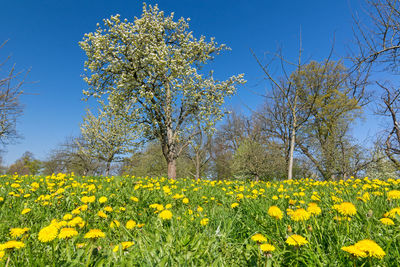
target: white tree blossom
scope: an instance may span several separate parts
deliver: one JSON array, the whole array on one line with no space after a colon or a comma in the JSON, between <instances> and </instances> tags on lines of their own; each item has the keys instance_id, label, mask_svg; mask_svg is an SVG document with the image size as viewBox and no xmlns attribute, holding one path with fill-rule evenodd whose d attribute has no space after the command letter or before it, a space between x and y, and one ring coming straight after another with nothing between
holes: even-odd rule
<instances>
[{"instance_id":1,"label":"white tree blossom","mask_svg":"<svg viewBox=\"0 0 400 267\"><path fill-rule=\"evenodd\" d=\"M236 91L236 85L244 83L243 74L231 77L225 81L219 81L214 79L212 71L208 76L200 73L201 68L223 50L228 49L225 45L218 45L212 37L208 42L204 36L197 38L189 30L189 19L181 18L174 22L174 14L167 16L155 6L148 6L144 4L142 16L134 19L134 24L125 20L121 21L119 14L104 20L104 28L99 26L95 32L86 34L80 45L87 55L85 80L90 87L83 93L88 97L111 97L114 105L124 106L130 105L130 113L138 116L130 120L144 128L146 138L159 140L161 144L163 153L168 165L168 174L170 178L175 178L176 174L175 162L181 151L185 148L196 133L195 121L200 119L203 129L213 131L215 123L222 118L225 113L223 106L226 97L233 95Z\"/></svg>"},{"instance_id":2,"label":"white tree blossom","mask_svg":"<svg viewBox=\"0 0 400 267\"><path fill-rule=\"evenodd\" d=\"M90 156L106 163L106 175L109 175L111 164L114 161L119 160L122 155L133 152L139 144L141 132L138 128L127 120L126 119L126 110L121 111L113 107L113 105L103 105L103 107L98 110L98 116L93 115L91 111L87 109L87 114L81 126L81 130L82 136L85 142L85 146L80 146L80 149L86 154Z\"/></svg>"}]
</instances>

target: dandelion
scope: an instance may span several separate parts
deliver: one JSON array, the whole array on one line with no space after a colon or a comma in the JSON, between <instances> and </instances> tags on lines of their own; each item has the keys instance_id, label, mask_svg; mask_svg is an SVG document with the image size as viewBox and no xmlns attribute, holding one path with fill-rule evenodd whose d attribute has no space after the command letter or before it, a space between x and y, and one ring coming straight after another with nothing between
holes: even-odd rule
<instances>
[{"instance_id":1,"label":"dandelion","mask_svg":"<svg viewBox=\"0 0 400 267\"><path fill-rule=\"evenodd\" d=\"M104 233L99 229L92 229L84 235L85 240L86 239L90 239L103 238L105 237L105 233Z\"/></svg>"},{"instance_id":2,"label":"dandelion","mask_svg":"<svg viewBox=\"0 0 400 267\"><path fill-rule=\"evenodd\" d=\"M280 207L275 206L271 206L268 210L268 215L278 220L282 219L283 217L283 212L278 208Z\"/></svg>"},{"instance_id":3,"label":"dandelion","mask_svg":"<svg viewBox=\"0 0 400 267\"><path fill-rule=\"evenodd\" d=\"M301 208L296 210L292 212L290 212L288 213L290 217L293 221L305 221L309 219L310 217L310 213L305 210L306 209Z\"/></svg>"},{"instance_id":4,"label":"dandelion","mask_svg":"<svg viewBox=\"0 0 400 267\"><path fill-rule=\"evenodd\" d=\"M95 198L96 200L95 196L89 196L91 197L87 196L85 196L81 198L81 201L84 203L91 203L95 202Z\"/></svg>"},{"instance_id":5,"label":"dandelion","mask_svg":"<svg viewBox=\"0 0 400 267\"><path fill-rule=\"evenodd\" d=\"M287 244L293 246L301 246L309 243L308 242L304 237L303 237L299 235L294 234L294 235L289 236L286 241Z\"/></svg>"},{"instance_id":6,"label":"dandelion","mask_svg":"<svg viewBox=\"0 0 400 267\"><path fill-rule=\"evenodd\" d=\"M116 245L113 250L114 252L118 252L119 248L121 247L122 250L125 250L130 247L134 245L134 242L126 241L127 242L122 242L120 245Z\"/></svg>"},{"instance_id":7,"label":"dandelion","mask_svg":"<svg viewBox=\"0 0 400 267\"><path fill-rule=\"evenodd\" d=\"M271 252L275 250L275 247L274 246L270 244L265 243L260 245L260 249L264 252Z\"/></svg>"},{"instance_id":8,"label":"dandelion","mask_svg":"<svg viewBox=\"0 0 400 267\"><path fill-rule=\"evenodd\" d=\"M263 236L264 235L258 233L259 234L257 234L254 235L250 238L254 241L258 243L261 243L268 242L267 238Z\"/></svg>"},{"instance_id":9,"label":"dandelion","mask_svg":"<svg viewBox=\"0 0 400 267\"><path fill-rule=\"evenodd\" d=\"M355 205L349 202L342 202L342 203L338 205L334 205L333 208L338 211L341 215L346 216L351 216L355 215L357 211Z\"/></svg>"},{"instance_id":10,"label":"dandelion","mask_svg":"<svg viewBox=\"0 0 400 267\"><path fill-rule=\"evenodd\" d=\"M157 209L157 211L161 211L164 210L164 206L161 204L159 204L155 203L157 204L152 204L149 206L150 208Z\"/></svg>"},{"instance_id":11,"label":"dandelion","mask_svg":"<svg viewBox=\"0 0 400 267\"><path fill-rule=\"evenodd\" d=\"M117 220L113 220L110 224L110 228L112 228L112 229L117 227L117 229L120 225L120 222Z\"/></svg>"},{"instance_id":12,"label":"dandelion","mask_svg":"<svg viewBox=\"0 0 400 267\"><path fill-rule=\"evenodd\" d=\"M25 233L31 229L28 228L11 228L10 230L10 234L12 238L18 238L20 237Z\"/></svg>"},{"instance_id":13,"label":"dandelion","mask_svg":"<svg viewBox=\"0 0 400 267\"><path fill-rule=\"evenodd\" d=\"M207 218L203 218L200 222L201 225L204 226L208 224L209 223L209 219Z\"/></svg>"},{"instance_id":14,"label":"dandelion","mask_svg":"<svg viewBox=\"0 0 400 267\"><path fill-rule=\"evenodd\" d=\"M101 196L103 197L100 197L98 201L100 202L98 203L103 203L107 202L107 197Z\"/></svg>"},{"instance_id":15,"label":"dandelion","mask_svg":"<svg viewBox=\"0 0 400 267\"><path fill-rule=\"evenodd\" d=\"M384 214L385 217L389 217L394 219L397 216L395 215L399 215L400 217L400 207L396 207L398 208L394 208L392 209L388 212Z\"/></svg>"},{"instance_id":16,"label":"dandelion","mask_svg":"<svg viewBox=\"0 0 400 267\"><path fill-rule=\"evenodd\" d=\"M126 228L130 230L131 229L135 228L136 224L136 222L132 220L129 220L126 224Z\"/></svg>"},{"instance_id":17,"label":"dandelion","mask_svg":"<svg viewBox=\"0 0 400 267\"><path fill-rule=\"evenodd\" d=\"M159 218L161 218L163 220L168 220L172 219L173 214L172 213L172 212L168 210L164 210L159 214Z\"/></svg>"},{"instance_id":18,"label":"dandelion","mask_svg":"<svg viewBox=\"0 0 400 267\"><path fill-rule=\"evenodd\" d=\"M16 241L12 240L14 241L9 241L5 243L1 244L0 245L0 251L3 251L9 249L19 249L25 247L25 245L24 243L19 241Z\"/></svg>"},{"instance_id":19,"label":"dandelion","mask_svg":"<svg viewBox=\"0 0 400 267\"><path fill-rule=\"evenodd\" d=\"M380 246L372 240L366 239L362 240L351 246L341 248L342 250L347 252L357 257L368 257L382 259L386 254Z\"/></svg>"},{"instance_id":20,"label":"dandelion","mask_svg":"<svg viewBox=\"0 0 400 267\"><path fill-rule=\"evenodd\" d=\"M67 221L72 219L73 218L72 214L68 214L70 213L66 214L63 216L63 220Z\"/></svg>"},{"instance_id":21,"label":"dandelion","mask_svg":"<svg viewBox=\"0 0 400 267\"><path fill-rule=\"evenodd\" d=\"M134 202L138 202L140 200L136 197L133 196L129 199Z\"/></svg>"},{"instance_id":22,"label":"dandelion","mask_svg":"<svg viewBox=\"0 0 400 267\"><path fill-rule=\"evenodd\" d=\"M62 228L59 233L58 238L63 239L65 239L73 237L78 235L78 232L74 229L76 228Z\"/></svg>"},{"instance_id":23,"label":"dandelion","mask_svg":"<svg viewBox=\"0 0 400 267\"><path fill-rule=\"evenodd\" d=\"M78 216L78 217L73 218L73 219L66 224L71 227L79 226L80 228L84 228L82 227L86 224L85 223L82 218Z\"/></svg>"},{"instance_id":24,"label":"dandelion","mask_svg":"<svg viewBox=\"0 0 400 267\"><path fill-rule=\"evenodd\" d=\"M347 246L340 248L344 251L347 252L356 257L367 257L367 254L363 251L357 248L357 247L353 245L351 246Z\"/></svg>"},{"instance_id":25,"label":"dandelion","mask_svg":"<svg viewBox=\"0 0 400 267\"><path fill-rule=\"evenodd\" d=\"M103 218L107 218L108 217L107 214L106 214L102 211L100 211L96 214L100 217Z\"/></svg>"},{"instance_id":26,"label":"dandelion","mask_svg":"<svg viewBox=\"0 0 400 267\"><path fill-rule=\"evenodd\" d=\"M113 208L109 206L108 206L103 209L107 212L112 212L113 210Z\"/></svg>"},{"instance_id":27,"label":"dandelion","mask_svg":"<svg viewBox=\"0 0 400 267\"><path fill-rule=\"evenodd\" d=\"M388 195L388 199L390 200L395 199L400 199L400 191L398 190L393 190L389 191L387 195Z\"/></svg>"},{"instance_id":28,"label":"dandelion","mask_svg":"<svg viewBox=\"0 0 400 267\"><path fill-rule=\"evenodd\" d=\"M231 207L232 209L239 206L239 203L235 203L237 202L233 203L232 202Z\"/></svg>"},{"instance_id":29,"label":"dandelion","mask_svg":"<svg viewBox=\"0 0 400 267\"><path fill-rule=\"evenodd\" d=\"M364 240L362 240L356 243L354 246L360 250L364 251L369 257L373 257L377 258L382 259L386 254L380 246L372 240L366 239Z\"/></svg>"},{"instance_id":30,"label":"dandelion","mask_svg":"<svg viewBox=\"0 0 400 267\"><path fill-rule=\"evenodd\" d=\"M44 242L49 242L53 240L57 237L58 233L58 229L57 227L53 225L49 225L49 226L42 228L39 232L38 237L39 241Z\"/></svg>"},{"instance_id":31,"label":"dandelion","mask_svg":"<svg viewBox=\"0 0 400 267\"><path fill-rule=\"evenodd\" d=\"M187 198L183 198L182 201L184 204L188 204L189 203L189 199Z\"/></svg>"},{"instance_id":32,"label":"dandelion","mask_svg":"<svg viewBox=\"0 0 400 267\"><path fill-rule=\"evenodd\" d=\"M30 208L26 208L22 210L21 214L23 215L28 213L32 210Z\"/></svg>"},{"instance_id":33,"label":"dandelion","mask_svg":"<svg viewBox=\"0 0 400 267\"><path fill-rule=\"evenodd\" d=\"M322 211L320 207L315 203L309 203L307 210L310 214L314 215L318 215L321 214Z\"/></svg>"},{"instance_id":34,"label":"dandelion","mask_svg":"<svg viewBox=\"0 0 400 267\"><path fill-rule=\"evenodd\" d=\"M382 224L387 225L394 225L394 221L389 218L381 218L380 221Z\"/></svg>"}]
</instances>

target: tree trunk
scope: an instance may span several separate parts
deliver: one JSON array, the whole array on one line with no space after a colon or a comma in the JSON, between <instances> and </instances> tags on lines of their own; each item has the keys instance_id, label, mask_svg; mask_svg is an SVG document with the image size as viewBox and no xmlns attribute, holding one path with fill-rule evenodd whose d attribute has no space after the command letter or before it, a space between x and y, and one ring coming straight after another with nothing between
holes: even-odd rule
<instances>
[{"instance_id":1,"label":"tree trunk","mask_svg":"<svg viewBox=\"0 0 400 267\"><path fill-rule=\"evenodd\" d=\"M296 132L294 128L292 130L290 144L289 156L288 173L288 178L289 180L292 179L293 171L293 164L295 140L295 136Z\"/></svg>"},{"instance_id":2,"label":"tree trunk","mask_svg":"<svg viewBox=\"0 0 400 267\"><path fill-rule=\"evenodd\" d=\"M201 166L199 165L201 165L200 160L200 156L198 152L196 154L196 176L195 178L196 180L200 179L200 170Z\"/></svg>"},{"instance_id":3,"label":"tree trunk","mask_svg":"<svg viewBox=\"0 0 400 267\"><path fill-rule=\"evenodd\" d=\"M106 164L106 169L105 176L109 176L111 166L111 162L109 159Z\"/></svg>"},{"instance_id":4,"label":"tree trunk","mask_svg":"<svg viewBox=\"0 0 400 267\"><path fill-rule=\"evenodd\" d=\"M174 179L175 181L176 177L176 161L175 159L171 159L167 161L168 167L168 178L170 179Z\"/></svg>"},{"instance_id":5,"label":"tree trunk","mask_svg":"<svg viewBox=\"0 0 400 267\"><path fill-rule=\"evenodd\" d=\"M293 171L294 151L296 137L297 121L296 111L297 103L297 93L296 91L292 112L292 124L290 138L289 160L288 169L288 180L290 180L292 179Z\"/></svg>"}]
</instances>

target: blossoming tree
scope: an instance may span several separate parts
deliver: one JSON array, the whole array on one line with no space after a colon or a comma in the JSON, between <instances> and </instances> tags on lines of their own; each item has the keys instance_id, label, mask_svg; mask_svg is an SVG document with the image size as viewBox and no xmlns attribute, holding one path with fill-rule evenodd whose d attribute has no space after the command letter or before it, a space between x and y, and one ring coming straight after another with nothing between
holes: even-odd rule
<instances>
[{"instance_id":1,"label":"blossoming tree","mask_svg":"<svg viewBox=\"0 0 400 267\"><path fill-rule=\"evenodd\" d=\"M174 14L167 16L155 6L144 6L142 16L134 19L134 23L121 20L119 15L104 20L104 28L99 26L95 32L86 34L80 45L87 55L85 80L90 87L83 92L87 97L91 96L101 98L107 97L120 106L131 105L131 114L135 114L135 123L143 127L146 139L158 139L161 144L164 157L168 165L168 177L174 179L176 175L176 160L182 151L196 134L195 120L200 120L205 130L212 131L216 122L222 118L225 112L222 106L226 97L235 94L237 84L244 83L243 74L231 77L224 81L215 80L211 71L209 75L200 74L200 69L223 50L228 49L225 45L218 45L212 37L208 42L205 37L195 38L189 30L188 19L181 18L174 22Z\"/></svg>"}]
</instances>

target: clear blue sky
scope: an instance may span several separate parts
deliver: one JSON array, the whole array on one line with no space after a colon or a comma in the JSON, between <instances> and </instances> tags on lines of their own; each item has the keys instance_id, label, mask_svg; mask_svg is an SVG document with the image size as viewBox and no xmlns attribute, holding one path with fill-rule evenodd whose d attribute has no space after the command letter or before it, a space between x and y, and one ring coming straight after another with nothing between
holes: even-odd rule
<instances>
[{"instance_id":1,"label":"clear blue sky","mask_svg":"<svg viewBox=\"0 0 400 267\"><path fill-rule=\"evenodd\" d=\"M142 1L45 1L12 0L2 1L0 13L0 42L9 39L8 43L0 52L0 60L12 54L11 62L15 62L18 70L32 68L27 80L34 83L25 85L24 89L27 94L21 98L26 110L16 126L24 138L17 144L8 146L7 151L3 156L6 164L10 164L27 150L33 152L38 159L45 159L48 152L67 137L79 133L79 127L87 104L81 101L82 91L86 86L81 77L85 56L78 44L84 34L95 30L97 23L117 13L133 22L134 16L140 17L142 9ZM299 31L301 27L305 58L322 59L328 55L335 34L335 57L346 56L346 46L351 45L352 35L352 23L351 12L359 10L360 0L339 0L275 1L271 0L257 1L188 0L182 1L167 0L163 1L147 1L148 5L158 3L160 8L167 13L175 12L175 17L191 17L190 29L197 35L214 36L219 43L224 43L233 48L214 60L211 67L215 70L216 77L222 79L234 74L245 73L248 83L229 101L229 105L244 110L243 103L253 107L261 103L261 99L249 91L265 92L267 84L263 82L263 75L249 51L251 47L261 59L266 51L274 51L281 45L286 56L295 60L297 55L299 40ZM358 125L355 131L358 137L365 138L367 133L372 134L376 129L368 115L367 120Z\"/></svg>"}]
</instances>

